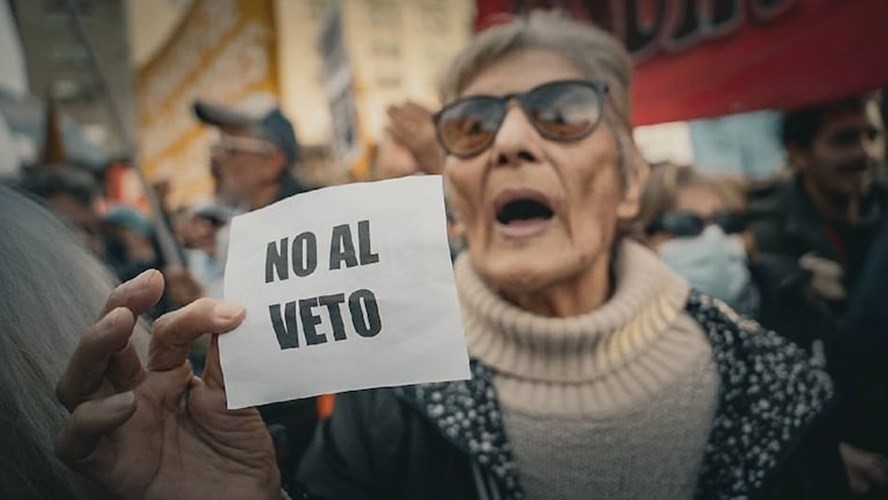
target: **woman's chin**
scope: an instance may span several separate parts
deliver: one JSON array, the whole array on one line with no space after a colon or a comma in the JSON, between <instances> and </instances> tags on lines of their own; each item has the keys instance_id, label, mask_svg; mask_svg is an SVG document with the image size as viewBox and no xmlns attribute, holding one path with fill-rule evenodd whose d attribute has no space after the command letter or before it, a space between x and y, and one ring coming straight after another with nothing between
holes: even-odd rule
<instances>
[{"instance_id":1,"label":"woman's chin","mask_svg":"<svg viewBox=\"0 0 888 500\"><path fill-rule=\"evenodd\" d=\"M479 265L475 264L477 270L490 287L504 294L538 293L567 278L571 274L562 261L543 260L542 258L532 259L519 259L503 256L503 258L487 259Z\"/></svg>"}]
</instances>

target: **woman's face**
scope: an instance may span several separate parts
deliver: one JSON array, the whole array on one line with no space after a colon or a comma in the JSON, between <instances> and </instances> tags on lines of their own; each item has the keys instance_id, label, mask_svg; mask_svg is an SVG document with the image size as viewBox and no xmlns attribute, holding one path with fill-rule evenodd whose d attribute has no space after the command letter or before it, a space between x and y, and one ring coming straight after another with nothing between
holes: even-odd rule
<instances>
[{"instance_id":1,"label":"woman's face","mask_svg":"<svg viewBox=\"0 0 888 500\"><path fill-rule=\"evenodd\" d=\"M544 292L547 288L580 280L594 269L599 272L603 267L592 263L603 260L607 264L619 217L633 217L638 210L637 179L631 179L627 190L621 179L616 138L603 119L591 134L578 141L558 142L543 138L530 123L518 103L513 100L492 145L478 155L468 158L448 157L445 170L455 214L464 228L470 255L476 269L496 289L509 292ZM571 79L585 79L585 75L564 57L546 50L526 50L510 54L484 69L469 83L461 97L476 95L501 95L528 90L548 82ZM595 279L607 280L605 264L603 275Z\"/></svg>"}]
</instances>

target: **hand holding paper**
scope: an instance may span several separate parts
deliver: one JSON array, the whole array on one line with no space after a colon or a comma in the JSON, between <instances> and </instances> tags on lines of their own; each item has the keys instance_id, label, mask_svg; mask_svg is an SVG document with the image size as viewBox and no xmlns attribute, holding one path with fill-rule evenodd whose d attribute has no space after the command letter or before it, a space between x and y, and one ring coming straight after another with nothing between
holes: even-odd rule
<instances>
[{"instance_id":1,"label":"hand holding paper","mask_svg":"<svg viewBox=\"0 0 888 500\"><path fill-rule=\"evenodd\" d=\"M441 177L428 176L328 188L294 197L233 219L225 283L225 298L243 304L248 312L243 325L219 340L229 409L340 391L469 378L468 365L447 242Z\"/></svg>"},{"instance_id":2,"label":"hand holding paper","mask_svg":"<svg viewBox=\"0 0 888 500\"><path fill-rule=\"evenodd\" d=\"M225 379L229 407L333 391L468 377L468 366L445 237L440 178L419 178L319 191L269 207L256 218L236 218L226 288L247 306L246 313L237 303L201 299L155 321L147 364L143 366L130 340L138 318L160 298L164 287L162 274L152 270L117 288L109 299L103 317L82 338L56 391L60 400L72 414L57 439L57 455L122 498L274 498L280 495L280 480L270 436L256 409L228 410L220 365L219 344L228 343ZM195 377L186 358L191 342L204 333L221 334L211 345L203 378Z\"/></svg>"},{"instance_id":3,"label":"hand holding paper","mask_svg":"<svg viewBox=\"0 0 888 500\"><path fill-rule=\"evenodd\" d=\"M59 399L72 414L57 438L56 452L67 464L98 481L116 497L157 499L230 498L279 498L279 476L271 439L257 410L226 410L216 342L211 346L203 378L195 377L187 361L188 347L202 333L223 333L241 322L244 311L239 305L203 298L157 320L153 328L147 365L143 366L130 339L138 317L156 303L164 289L163 276L153 269L117 288L108 299L103 318L84 334L56 390Z\"/></svg>"}]
</instances>

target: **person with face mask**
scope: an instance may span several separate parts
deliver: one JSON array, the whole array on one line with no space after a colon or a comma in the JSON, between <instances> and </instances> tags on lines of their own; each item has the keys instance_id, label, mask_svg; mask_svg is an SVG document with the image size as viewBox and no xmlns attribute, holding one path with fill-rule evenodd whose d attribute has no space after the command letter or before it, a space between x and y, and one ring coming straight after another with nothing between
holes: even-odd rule
<instances>
[{"instance_id":1,"label":"person with face mask","mask_svg":"<svg viewBox=\"0 0 888 500\"><path fill-rule=\"evenodd\" d=\"M794 329L790 323L794 316L785 309L786 303L774 294L775 267L779 268L786 260L762 251L747 252L754 242L744 201L744 186L738 186L730 177L705 175L688 166L662 164L654 167L642 197L642 205L638 224L643 240L656 250L667 265L687 279L695 289L722 300L739 313L759 321L764 326L793 341L803 341L797 322ZM884 355L886 343L874 336L848 331L840 348L825 348L821 341L804 344L819 362L831 362L830 370L843 392L841 415L842 438L841 453L845 461L852 489L858 493L873 491L876 496L883 494L888 466L883 457L871 450L882 450L877 443L884 443L884 433L872 415L885 415L885 404L878 401L884 391L879 384L884 378L880 360L872 358ZM842 268L835 263L809 254L801 260L808 266L820 266L810 281L822 294L845 295L841 288ZM803 333L811 336L820 334L831 326L825 321L818 325L807 320ZM879 294L874 280L870 278L867 291L851 295L856 297L866 295L871 299ZM840 356L845 358L854 357L854 363L837 361ZM871 312L874 308L870 305L858 308ZM870 267L875 268L880 265L871 262Z\"/></svg>"},{"instance_id":2,"label":"person with face mask","mask_svg":"<svg viewBox=\"0 0 888 500\"><path fill-rule=\"evenodd\" d=\"M695 289L721 300L742 314L753 317L759 313L760 294L752 280L744 236L746 222L741 193L719 179L702 175L689 166L663 164L655 167L643 194L641 214L639 222L646 242L657 251L666 264L688 280Z\"/></svg>"}]
</instances>

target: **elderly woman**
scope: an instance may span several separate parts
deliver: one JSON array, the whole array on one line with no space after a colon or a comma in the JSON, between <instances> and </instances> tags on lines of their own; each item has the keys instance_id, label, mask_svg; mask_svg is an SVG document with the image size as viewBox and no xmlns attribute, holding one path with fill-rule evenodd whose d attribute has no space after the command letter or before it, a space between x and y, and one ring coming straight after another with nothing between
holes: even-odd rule
<instances>
[{"instance_id":1,"label":"elderly woman","mask_svg":"<svg viewBox=\"0 0 888 500\"><path fill-rule=\"evenodd\" d=\"M686 281L667 268L652 251L623 239L622 232L636 214L646 171L632 142L628 109L630 62L625 51L609 34L551 13L537 13L481 34L458 56L444 84L444 108L434 117L440 141L447 154L445 172L457 217L464 226L469 249L454 264L474 376L470 381L364 391L340 395L333 417L321 428L298 473L284 488L311 498L691 498L761 497L779 490L786 494L837 494L844 487L836 442L822 432L823 414L833 395L827 375L807 365L801 351L690 290ZM211 349L204 378L193 377L182 348L199 332L221 333L240 322L244 311L234 304L202 300L160 320L155 326L148 370L132 365L134 376L102 386L103 376L76 355L58 393L75 413L58 442L61 455L123 497L184 498L258 498L280 495L270 443L255 410L226 411L216 348ZM118 304L160 293L162 282L156 274L123 286L112 299ZM121 325L103 318L94 331L95 338L126 338L130 317ZM114 358L113 350L83 349L94 362ZM806 482L793 481L794 471L817 466ZM97 409L104 405L114 409L107 417Z\"/></svg>"}]
</instances>

